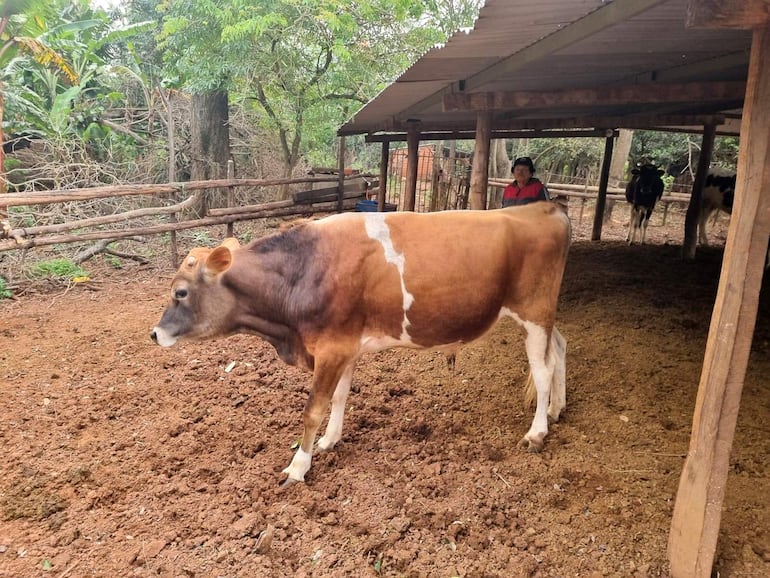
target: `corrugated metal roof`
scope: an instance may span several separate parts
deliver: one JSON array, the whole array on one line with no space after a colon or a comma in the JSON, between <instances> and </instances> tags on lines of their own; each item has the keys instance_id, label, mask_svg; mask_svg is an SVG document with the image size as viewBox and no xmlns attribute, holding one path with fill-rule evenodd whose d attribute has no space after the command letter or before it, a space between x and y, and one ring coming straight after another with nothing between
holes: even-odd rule
<instances>
[{"instance_id":1,"label":"corrugated metal roof","mask_svg":"<svg viewBox=\"0 0 770 578\"><path fill-rule=\"evenodd\" d=\"M444 95L510 91L549 91L639 85L639 91L652 91L666 83L746 81L752 32L746 30L686 28L687 0L487 0L471 32L457 32L441 47L431 49L340 128L340 135L407 130L407 119L419 120L422 130L474 130L477 114L474 110L445 112L443 104ZM659 103L648 105L606 106L600 101L548 110L494 110L492 126L511 128L594 128L597 116L713 114L741 107L742 99L707 100L703 102Z\"/></svg>"}]
</instances>

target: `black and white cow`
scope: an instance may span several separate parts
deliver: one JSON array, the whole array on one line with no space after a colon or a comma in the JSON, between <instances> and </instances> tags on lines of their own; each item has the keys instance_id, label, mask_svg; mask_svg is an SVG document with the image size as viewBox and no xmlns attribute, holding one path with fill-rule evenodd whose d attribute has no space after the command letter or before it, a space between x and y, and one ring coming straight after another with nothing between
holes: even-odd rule
<instances>
[{"instance_id":1,"label":"black and white cow","mask_svg":"<svg viewBox=\"0 0 770 578\"><path fill-rule=\"evenodd\" d=\"M721 167L710 167L703 187L701 205L698 221L698 240L703 247L708 245L706 225L710 217L720 210L731 215L734 200L736 177L735 172Z\"/></svg>"},{"instance_id":2,"label":"black and white cow","mask_svg":"<svg viewBox=\"0 0 770 578\"><path fill-rule=\"evenodd\" d=\"M648 222L656 203L662 196L664 185L661 177L665 171L650 163L645 163L632 170L632 177L626 188L626 199L632 205L627 242L631 245L639 233L640 244L644 244Z\"/></svg>"}]
</instances>

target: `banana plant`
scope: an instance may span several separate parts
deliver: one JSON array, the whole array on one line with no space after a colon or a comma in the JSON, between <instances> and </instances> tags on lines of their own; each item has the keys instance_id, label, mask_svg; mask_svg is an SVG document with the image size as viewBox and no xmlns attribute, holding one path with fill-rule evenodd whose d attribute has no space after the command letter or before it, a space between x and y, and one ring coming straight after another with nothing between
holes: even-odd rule
<instances>
[{"instance_id":1,"label":"banana plant","mask_svg":"<svg viewBox=\"0 0 770 578\"><path fill-rule=\"evenodd\" d=\"M77 81L77 75L62 56L47 45L43 38L47 30L47 17L54 16L55 6L48 0L5 0L0 9L0 69L3 73L0 77L0 143L4 142L3 131L5 80L5 72L13 67L9 64L21 54L29 55L42 65L52 67L59 70L69 77L72 82ZM0 194L7 192L7 182L4 165L4 152L0 146Z\"/></svg>"}]
</instances>

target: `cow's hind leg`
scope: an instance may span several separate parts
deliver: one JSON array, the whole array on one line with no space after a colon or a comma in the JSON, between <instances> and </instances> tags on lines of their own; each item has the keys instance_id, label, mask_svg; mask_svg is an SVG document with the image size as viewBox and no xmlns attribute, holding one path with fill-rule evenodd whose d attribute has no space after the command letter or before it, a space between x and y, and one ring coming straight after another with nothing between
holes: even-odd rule
<instances>
[{"instance_id":1,"label":"cow's hind leg","mask_svg":"<svg viewBox=\"0 0 770 578\"><path fill-rule=\"evenodd\" d=\"M326 355L320 354L316 356L313 377L313 382L303 415L304 430L301 443L288 467L282 471L289 476L284 483L284 487L297 482L303 482L305 475L311 466L313 446L321 422L328 408L333 393L344 372L351 363L350 358L337 355Z\"/></svg>"},{"instance_id":2,"label":"cow's hind leg","mask_svg":"<svg viewBox=\"0 0 770 578\"><path fill-rule=\"evenodd\" d=\"M536 391L537 401L534 419L529 430L520 442L521 446L526 446L529 451L538 452L543 449L544 439L548 432L548 411L550 394L555 367L553 363L548 363L547 356L549 336L545 328L528 322L525 326L527 333L525 342L527 355Z\"/></svg>"},{"instance_id":3,"label":"cow's hind leg","mask_svg":"<svg viewBox=\"0 0 770 578\"><path fill-rule=\"evenodd\" d=\"M317 446L320 451L326 451L332 449L341 438L346 401L350 390L355 363L353 361L344 371L337 385L332 398L330 418L326 428L325 434L319 439Z\"/></svg>"},{"instance_id":4,"label":"cow's hind leg","mask_svg":"<svg viewBox=\"0 0 770 578\"><path fill-rule=\"evenodd\" d=\"M629 227L626 241L630 245L633 241L633 233L635 228L636 216L636 212L635 208L632 204L631 206L629 223L628 227Z\"/></svg>"},{"instance_id":5,"label":"cow's hind leg","mask_svg":"<svg viewBox=\"0 0 770 578\"><path fill-rule=\"evenodd\" d=\"M550 347L548 353L548 367L553 369L548 410L548 415L554 422L558 421L561 413L566 406L566 341L557 329L553 326Z\"/></svg>"}]
</instances>

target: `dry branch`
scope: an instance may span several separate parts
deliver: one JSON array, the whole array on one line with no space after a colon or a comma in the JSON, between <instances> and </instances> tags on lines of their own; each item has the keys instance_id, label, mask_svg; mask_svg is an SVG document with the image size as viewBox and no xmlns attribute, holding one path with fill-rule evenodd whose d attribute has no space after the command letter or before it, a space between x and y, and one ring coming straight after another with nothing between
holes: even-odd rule
<instances>
[{"instance_id":1,"label":"dry branch","mask_svg":"<svg viewBox=\"0 0 770 578\"><path fill-rule=\"evenodd\" d=\"M337 182L337 177L306 177L299 179L244 179L195 181L160 184L149 184L109 186L80 189L10 193L0 196L0 207L5 207L91 200L101 198L129 196L166 194L231 187L245 186L260 187L311 182Z\"/></svg>"},{"instance_id":2,"label":"dry branch","mask_svg":"<svg viewBox=\"0 0 770 578\"><path fill-rule=\"evenodd\" d=\"M164 207L154 207L123 212L113 215L83 219L66 223L26 228L20 228L11 230L9 235L20 241L25 237L54 233L60 233L86 227L97 226L119 222L124 222L128 220L142 217L176 213L192 205L192 196L184 201L176 204Z\"/></svg>"},{"instance_id":3,"label":"dry branch","mask_svg":"<svg viewBox=\"0 0 770 578\"><path fill-rule=\"evenodd\" d=\"M126 259L134 260L142 264L146 264L150 261L146 257L139 255L121 252L110 248L108 245L116 241L111 238L105 239L94 245L80 252L72 259L75 264L80 264L97 255L103 253ZM142 239L136 238L132 240L140 241Z\"/></svg>"}]
</instances>

